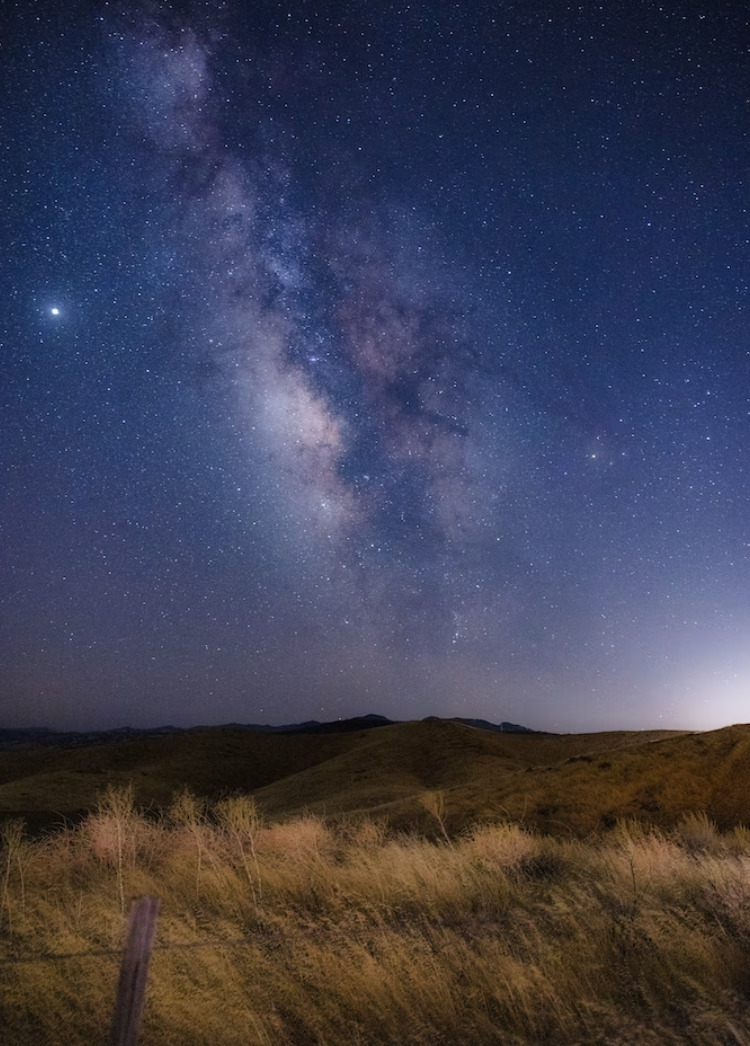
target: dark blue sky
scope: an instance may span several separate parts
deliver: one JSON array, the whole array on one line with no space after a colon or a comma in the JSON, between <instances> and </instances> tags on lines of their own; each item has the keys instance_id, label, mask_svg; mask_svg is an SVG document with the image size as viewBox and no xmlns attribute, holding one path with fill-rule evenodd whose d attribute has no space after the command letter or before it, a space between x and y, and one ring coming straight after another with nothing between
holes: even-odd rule
<instances>
[{"instance_id":1,"label":"dark blue sky","mask_svg":"<svg viewBox=\"0 0 750 1046\"><path fill-rule=\"evenodd\" d=\"M750 695L750 217L750 17L742 3L305 3L42 3L6 6L2 58L5 99L0 163L5 233L1 278L0 715L4 726L88 727L323 719L375 711L398 718L464 714L557 730L718 726L747 719Z\"/></svg>"}]
</instances>

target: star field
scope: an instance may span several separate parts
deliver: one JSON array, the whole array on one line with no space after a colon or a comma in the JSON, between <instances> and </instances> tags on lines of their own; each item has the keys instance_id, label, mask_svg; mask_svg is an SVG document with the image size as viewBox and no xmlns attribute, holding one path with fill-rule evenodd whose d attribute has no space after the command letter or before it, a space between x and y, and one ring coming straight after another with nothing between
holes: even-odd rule
<instances>
[{"instance_id":1,"label":"star field","mask_svg":"<svg viewBox=\"0 0 750 1046\"><path fill-rule=\"evenodd\" d=\"M660 726L705 729L747 719L750 695L750 328L749 324L750 19L741 4L391 3L71 3L63 13L46 1L11 5L5 36L6 107L0 161L8 244L2 260L0 506L0 714L4 724L66 728L327 719L375 711L397 718L463 714L558 731Z\"/></svg>"}]
</instances>

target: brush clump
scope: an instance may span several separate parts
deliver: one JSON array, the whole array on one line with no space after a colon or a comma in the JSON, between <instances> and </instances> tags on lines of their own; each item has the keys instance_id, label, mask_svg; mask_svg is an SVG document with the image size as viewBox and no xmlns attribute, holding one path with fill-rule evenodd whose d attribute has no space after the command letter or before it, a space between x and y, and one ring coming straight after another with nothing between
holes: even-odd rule
<instances>
[{"instance_id":1,"label":"brush clump","mask_svg":"<svg viewBox=\"0 0 750 1046\"><path fill-rule=\"evenodd\" d=\"M161 914L149 978L141 1046L270 1046L386 1046L446 1043L516 1046L595 1044L720 1044L750 1041L750 832L743 828L721 834L706 817L690 815L670 831L621 820L611 832L583 839L544 836L515 823L482 824L449 837L442 801L431 795L423 804L436 821L430 834L398 832L373 816L331 822L312 814L275 824L265 823L251 796L236 794L211 804L183 789L159 814L137 810L131 789L109 789L86 820L38 839L27 838L18 819L4 823L0 837L0 1028L13 1046L102 1042L111 1018L128 899L143 892L161 897Z\"/></svg>"}]
</instances>

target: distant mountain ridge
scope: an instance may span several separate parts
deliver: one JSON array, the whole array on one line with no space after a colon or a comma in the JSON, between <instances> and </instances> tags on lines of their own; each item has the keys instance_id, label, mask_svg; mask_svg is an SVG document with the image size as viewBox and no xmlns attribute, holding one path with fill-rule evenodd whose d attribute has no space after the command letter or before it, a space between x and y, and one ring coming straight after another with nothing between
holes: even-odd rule
<instances>
[{"instance_id":1,"label":"distant mountain ridge","mask_svg":"<svg viewBox=\"0 0 750 1046\"><path fill-rule=\"evenodd\" d=\"M504 721L498 724L494 724L486 720L482 719L455 717L451 717L447 720L441 720L441 717L431 716L426 718L425 721L448 721L472 727L477 729L507 733L537 733L540 732L517 724Z\"/></svg>"},{"instance_id":2,"label":"distant mountain ridge","mask_svg":"<svg viewBox=\"0 0 750 1046\"><path fill-rule=\"evenodd\" d=\"M49 728L0 728L0 751L29 747L46 747L75 748L107 744L149 737L188 733L206 728L201 726L183 728L166 725L161 727L151 728L120 727L101 731L56 731ZM310 720L298 723L280 725L229 723L222 726L265 733L284 734L340 734L394 725L399 722L375 713L325 722ZM494 724L483 719L428 716L424 722L452 722L482 730L507 733L536 733L529 728L508 722Z\"/></svg>"}]
</instances>

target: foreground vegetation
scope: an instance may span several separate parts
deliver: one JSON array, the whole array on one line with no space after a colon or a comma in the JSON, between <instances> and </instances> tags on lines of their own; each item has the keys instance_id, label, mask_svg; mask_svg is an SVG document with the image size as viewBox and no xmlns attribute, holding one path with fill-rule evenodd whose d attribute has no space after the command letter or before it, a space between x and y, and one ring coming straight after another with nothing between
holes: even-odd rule
<instances>
[{"instance_id":1,"label":"foreground vegetation","mask_svg":"<svg viewBox=\"0 0 750 1046\"><path fill-rule=\"evenodd\" d=\"M331 824L312 816L265 826L251 799L236 795L208 806L185 791L162 816L147 816L133 808L132 791L108 789L95 812L80 824L36 840L27 839L18 821L5 822L0 857L0 1028L9 1046L105 1042L112 1011L128 898L145 892L162 898L156 950L152 958L141 1043L145 1045L312 1044L572 1044L750 1043L750 831L739 827L720 835L705 817L691 815L669 832L621 821L611 832L584 840L536 835L517 824L478 825L454 838L448 833L440 793L425 793L422 805L432 824L432 834L398 834L373 818Z\"/></svg>"}]
</instances>

